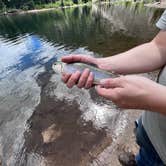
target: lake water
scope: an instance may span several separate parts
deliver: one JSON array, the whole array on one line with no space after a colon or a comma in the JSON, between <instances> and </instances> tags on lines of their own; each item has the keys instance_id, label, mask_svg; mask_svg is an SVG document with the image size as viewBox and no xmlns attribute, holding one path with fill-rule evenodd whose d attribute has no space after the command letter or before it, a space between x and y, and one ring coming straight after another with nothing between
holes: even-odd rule
<instances>
[{"instance_id":1,"label":"lake water","mask_svg":"<svg viewBox=\"0 0 166 166\"><path fill-rule=\"evenodd\" d=\"M113 6L108 4L97 6L62 9L38 13L6 16L0 17L0 157L4 166L34 166L38 165L65 166L84 166L93 161L95 156L100 153L116 139L120 133L124 131L127 123L126 118L127 114L122 112L111 103L97 96L94 89L88 90L74 88L69 90L61 81L59 76L52 71L51 66L56 59L69 54L80 54L91 55L97 57L102 57L111 56L126 50L144 42L150 41L158 31L154 24L161 14L161 10L145 8L141 5L130 6L127 2L124 6Z\"/></svg>"}]
</instances>

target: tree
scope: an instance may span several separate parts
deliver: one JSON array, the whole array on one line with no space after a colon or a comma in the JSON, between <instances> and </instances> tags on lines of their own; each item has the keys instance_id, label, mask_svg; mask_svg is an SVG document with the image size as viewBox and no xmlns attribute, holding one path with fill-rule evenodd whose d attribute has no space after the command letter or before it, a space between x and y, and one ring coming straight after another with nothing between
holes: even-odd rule
<instances>
[{"instance_id":1,"label":"tree","mask_svg":"<svg viewBox=\"0 0 166 166\"><path fill-rule=\"evenodd\" d=\"M61 0L61 7L65 6L64 5L64 4L63 0Z\"/></svg>"},{"instance_id":2,"label":"tree","mask_svg":"<svg viewBox=\"0 0 166 166\"><path fill-rule=\"evenodd\" d=\"M0 10L2 10L6 7L4 3L3 4L2 0L0 0Z\"/></svg>"},{"instance_id":3,"label":"tree","mask_svg":"<svg viewBox=\"0 0 166 166\"><path fill-rule=\"evenodd\" d=\"M73 0L73 3L78 4L78 0Z\"/></svg>"},{"instance_id":4,"label":"tree","mask_svg":"<svg viewBox=\"0 0 166 166\"><path fill-rule=\"evenodd\" d=\"M33 0L31 0L25 4L29 7L27 8L30 9L30 10L35 8L35 4Z\"/></svg>"},{"instance_id":5,"label":"tree","mask_svg":"<svg viewBox=\"0 0 166 166\"><path fill-rule=\"evenodd\" d=\"M83 3L87 3L89 1L87 0L82 0Z\"/></svg>"},{"instance_id":6,"label":"tree","mask_svg":"<svg viewBox=\"0 0 166 166\"><path fill-rule=\"evenodd\" d=\"M30 10L35 8L35 4L33 0L22 0L22 3L20 3L20 8L21 8L25 10Z\"/></svg>"}]
</instances>

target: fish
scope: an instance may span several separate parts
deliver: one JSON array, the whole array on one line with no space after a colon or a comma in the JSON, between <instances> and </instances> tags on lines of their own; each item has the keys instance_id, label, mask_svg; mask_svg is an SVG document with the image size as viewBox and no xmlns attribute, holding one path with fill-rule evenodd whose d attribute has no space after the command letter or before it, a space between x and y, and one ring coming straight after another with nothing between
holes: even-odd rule
<instances>
[{"instance_id":1,"label":"fish","mask_svg":"<svg viewBox=\"0 0 166 166\"><path fill-rule=\"evenodd\" d=\"M72 74L76 72L76 71L80 71L81 73L87 68L93 73L94 79L93 83L94 85L98 85L100 84L100 80L109 78L113 78L121 76L119 74L112 71L112 72L107 71L99 68L93 64L79 62L69 63L65 63L61 61L57 61L53 63L52 68L55 73L61 74L65 73Z\"/></svg>"}]
</instances>

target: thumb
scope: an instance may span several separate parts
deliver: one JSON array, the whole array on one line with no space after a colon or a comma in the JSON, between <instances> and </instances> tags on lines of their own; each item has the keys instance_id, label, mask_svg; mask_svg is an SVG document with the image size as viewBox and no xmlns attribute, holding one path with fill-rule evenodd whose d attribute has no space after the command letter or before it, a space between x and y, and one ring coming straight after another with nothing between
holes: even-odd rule
<instances>
[{"instance_id":1,"label":"thumb","mask_svg":"<svg viewBox=\"0 0 166 166\"><path fill-rule=\"evenodd\" d=\"M99 95L106 98L110 100L114 100L113 101L115 100L117 95L116 96L116 91L113 89L108 89L104 88L99 85L95 87L96 90Z\"/></svg>"},{"instance_id":2,"label":"thumb","mask_svg":"<svg viewBox=\"0 0 166 166\"><path fill-rule=\"evenodd\" d=\"M119 78L115 78L103 79L100 81L100 85L104 88L115 88L122 87L122 81L121 77L117 77Z\"/></svg>"},{"instance_id":3,"label":"thumb","mask_svg":"<svg viewBox=\"0 0 166 166\"><path fill-rule=\"evenodd\" d=\"M87 56L79 54L75 55L71 55L63 56L61 59L62 61L66 63L79 62L88 63L97 64L96 58L95 58L91 56Z\"/></svg>"}]
</instances>

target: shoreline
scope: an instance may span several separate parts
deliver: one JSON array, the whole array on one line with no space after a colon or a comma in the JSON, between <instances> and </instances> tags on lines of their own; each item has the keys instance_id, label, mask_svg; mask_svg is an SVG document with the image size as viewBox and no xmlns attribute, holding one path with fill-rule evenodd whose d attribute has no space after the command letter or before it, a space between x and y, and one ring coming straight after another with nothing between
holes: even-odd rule
<instances>
[{"instance_id":1,"label":"shoreline","mask_svg":"<svg viewBox=\"0 0 166 166\"><path fill-rule=\"evenodd\" d=\"M156 8L162 9L166 9L166 3L162 3L156 2L154 3L149 3L144 5L145 7Z\"/></svg>"},{"instance_id":2,"label":"shoreline","mask_svg":"<svg viewBox=\"0 0 166 166\"><path fill-rule=\"evenodd\" d=\"M11 15L23 14L32 13L36 13L48 11L59 9L72 8L77 7L88 6L92 4L93 3L87 3L83 4L79 4L77 5L66 6L60 7L62 6L57 7L49 8L36 9L30 10L24 11L26 10L19 10L18 8L18 11L14 12L6 12L0 13L0 16Z\"/></svg>"},{"instance_id":3,"label":"shoreline","mask_svg":"<svg viewBox=\"0 0 166 166\"><path fill-rule=\"evenodd\" d=\"M87 2L89 3L81 4L77 4L69 6L63 6L48 8L36 9L30 10L26 10L16 9L16 11L12 11L4 12L0 13L0 16L11 15L23 14L32 13L36 13L48 11L59 9L71 8L78 7L87 6L92 5L92 2ZM165 9L166 7L166 3L145 3L144 5L145 7L158 8ZM108 2L100 2L100 4L105 4L107 3L114 4L116 3Z\"/></svg>"}]
</instances>

